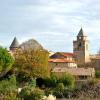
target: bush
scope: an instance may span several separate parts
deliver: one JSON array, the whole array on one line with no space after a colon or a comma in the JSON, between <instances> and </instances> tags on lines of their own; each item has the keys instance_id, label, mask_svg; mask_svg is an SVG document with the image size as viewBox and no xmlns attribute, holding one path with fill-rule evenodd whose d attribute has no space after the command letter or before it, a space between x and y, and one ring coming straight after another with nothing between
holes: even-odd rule
<instances>
[{"instance_id":1,"label":"bush","mask_svg":"<svg viewBox=\"0 0 100 100\"><path fill-rule=\"evenodd\" d=\"M34 87L36 87L36 79L34 79L32 78L29 83L29 86Z\"/></svg>"},{"instance_id":2,"label":"bush","mask_svg":"<svg viewBox=\"0 0 100 100\"><path fill-rule=\"evenodd\" d=\"M39 89L40 88L34 88L28 87L24 87L20 93L21 94L19 94L21 98L23 98L25 100L41 100L41 99L44 95L44 91Z\"/></svg>"},{"instance_id":3,"label":"bush","mask_svg":"<svg viewBox=\"0 0 100 100\"><path fill-rule=\"evenodd\" d=\"M56 88L54 90L53 95L54 95L58 98L63 98L64 97L63 94L64 88L64 84L62 83L58 83Z\"/></svg>"},{"instance_id":4,"label":"bush","mask_svg":"<svg viewBox=\"0 0 100 100\"><path fill-rule=\"evenodd\" d=\"M69 89L73 89L74 87L75 80L73 76L70 74L66 74L61 78L60 77L59 82L63 83L65 87Z\"/></svg>"},{"instance_id":5,"label":"bush","mask_svg":"<svg viewBox=\"0 0 100 100\"><path fill-rule=\"evenodd\" d=\"M53 92L53 95L57 97L58 98L64 98L63 93L63 91L59 91L59 89L57 92L56 88Z\"/></svg>"},{"instance_id":6,"label":"bush","mask_svg":"<svg viewBox=\"0 0 100 100\"><path fill-rule=\"evenodd\" d=\"M63 94L65 98L69 98L72 97L72 92L74 92L67 89L64 89Z\"/></svg>"},{"instance_id":7,"label":"bush","mask_svg":"<svg viewBox=\"0 0 100 100\"><path fill-rule=\"evenodd\" d=\"M18 97L17 92L12 92L10 93L9 93L5 95L3 94L4 95L0 95L0 100L22 100L22 99Z\"/></svg>"},{"instance_id":8,"label":"bush","mask_svg":"<svg viewBox=\"0 0 100 100\"><path fill-rule=\"evenodd\" d=\"M20 97L26 99L24 100L28 100L28 99L30 96L31 92L31 88L29 87L24 87L21 91L19 95Z\"/></svg>"},{"instance_id":9,"label":"bush","mask_svg":"<svg viewBox=\"0 0 100 100\"><path fill-rule=\"evenodd\" d=\"M16 77L15 76L11 76L9 80L5 79L7 80L2 80L0 83L0 94L9 94L7 93L11 92L9 93L14 92L16 91Z\"/></svg>"},{"instance_id":10,"label":"bush","mask_svg":"<svg viewBox=\"0 0 100 100\"><path fill-rule=\"evenodd\" d=\"M56 88L57 91L63 91L64 89L64 84L62 83L58 83L57 87Z\"/></svg>"},{"instance_id":11,"label":"bush","mask_svg":"<svg viewBox=\"0 0 100 100\"><path fill-rule=\"evenodd\" d=\"M50 88L46 88L45 91L45 95L48 96L51 94L53 94L53 90Z\"/></svg>"},{"instance_id":12,"label":"bush","mask_svg":"<svg viewBox=\"0 0 100 100\"><path fill-rule=\"evenodd\" d=\"M100 78L100 70L96 70L96 78Z\"/></svg>"},{"instance_id":13,"label":"bush","mask_svg":"<svg viewBox=\"0 0 100 100\"><path fill-rule=\"evenodd\" d=\"M39 89L40 88L36 88L31 92L31 96L32 100L41 100L42 99L44 95L44 91ZM28 98L28 100L29 100L29 99Z\"/></svg>"},{"instance_id":14,"label":"bush","mask_svg":"<svg viewBox=\"0 0 100 100\"><path fill-rule=\"evenodd\" d=\"M48 87L56 87L58 83L57 82L58 80L56 76L52 75L50 78L46 78L44 81L45 86Z\"/></svg>"}]
</instances>

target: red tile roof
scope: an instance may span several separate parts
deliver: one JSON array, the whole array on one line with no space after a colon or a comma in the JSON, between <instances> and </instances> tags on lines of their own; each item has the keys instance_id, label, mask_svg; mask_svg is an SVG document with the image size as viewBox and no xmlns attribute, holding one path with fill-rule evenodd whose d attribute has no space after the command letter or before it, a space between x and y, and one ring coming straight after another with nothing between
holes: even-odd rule
<instances>
[{"instance_id":1,"label":"red tile roof","mask_svg":"<svg viewBox=\"0 0 100 100\"><path fill-rule=\"evenodd\" d=\"M63 52L59 52L64 56L74 56L74 54L73 53Z\"/></svg>"},{"instance_id":2,"label":"red tile roof","mask_svg":"<svg viewBox=\"0 0 100 100\"><path fill-rule=\"evenodd\" d=\"M47 61L51 62L55 62L66 63L74 63L76 61L64 59L50 59Z\"/></svg>"}]
</instances>

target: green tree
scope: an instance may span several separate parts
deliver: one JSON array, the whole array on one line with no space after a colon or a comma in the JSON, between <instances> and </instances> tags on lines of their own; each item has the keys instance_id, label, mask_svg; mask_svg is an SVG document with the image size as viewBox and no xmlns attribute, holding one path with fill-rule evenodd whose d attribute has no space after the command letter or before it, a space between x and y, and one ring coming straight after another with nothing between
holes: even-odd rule
<instances>
[{"instance_id":1,"label":"green tree","mask_svg":"<svg viewBox=\"0 0 100 100\"><path fill-rule=\"evenodd\" d=\"M22 76L33 78L31 77L36 78L40 77L42 78L48 76L49 76L48 60L48 52L45 50L36 50L38 51L30 50L20 50L16 51L15 55L14 53L15 59L14 67L15 73L16 71L20 73L24 73L24 75Z\"/></svg>"},{"instance_id":2,"label":"green tree","mask_svg":"<svg viewBox=\"0 0 100 100\"><path fill-rule=\"evenodd\" d=\"M11 69L14 62L14 60L10 53L8 53L7 49L1 48L0 49L0 79L2 77Z\"/></svg>"}]
</instances>

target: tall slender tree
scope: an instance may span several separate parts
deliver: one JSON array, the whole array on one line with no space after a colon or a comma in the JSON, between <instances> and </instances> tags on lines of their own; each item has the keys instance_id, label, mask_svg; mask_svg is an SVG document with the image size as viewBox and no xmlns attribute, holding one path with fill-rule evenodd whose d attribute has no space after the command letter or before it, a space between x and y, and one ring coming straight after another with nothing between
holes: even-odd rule
<instances>
[{"instance_id":1,"label":"tall slender tree","mask_svg":"<svg viewBox=\"0 0 100 100\"><path fill-rule=\"evenodd\" d=\"M11 69L14 62L14 60L10 53L8 53L7 49L3 48L0 47L0 79L2 77Z\"/></svg>"}]
</instances>

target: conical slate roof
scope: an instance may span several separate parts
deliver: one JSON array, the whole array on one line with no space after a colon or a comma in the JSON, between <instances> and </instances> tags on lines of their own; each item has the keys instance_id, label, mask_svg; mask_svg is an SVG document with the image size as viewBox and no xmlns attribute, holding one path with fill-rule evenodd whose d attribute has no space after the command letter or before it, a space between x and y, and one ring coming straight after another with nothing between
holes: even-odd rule
<instances>
[{"instance_id":1,"label":"conical slate roof","mask_svg":"<svg viewBox=\"0 0 100 100\"><path fill-rule=\"evenodd\" d=\"M15 48L19 47L19 44L17 38L15 37L10 47L11 48Z\"/></svg>"},{"instance_id":2,"label":"conical slate roof","mask_svg":"<svg viewBox=\"0 0 100 100\"><path fill-rule=\"evenodd\" d=\"M81 28L78 34L79 38L81 36L85 36L85 35L82 28Z\"/></svg>"}]
</instances>

